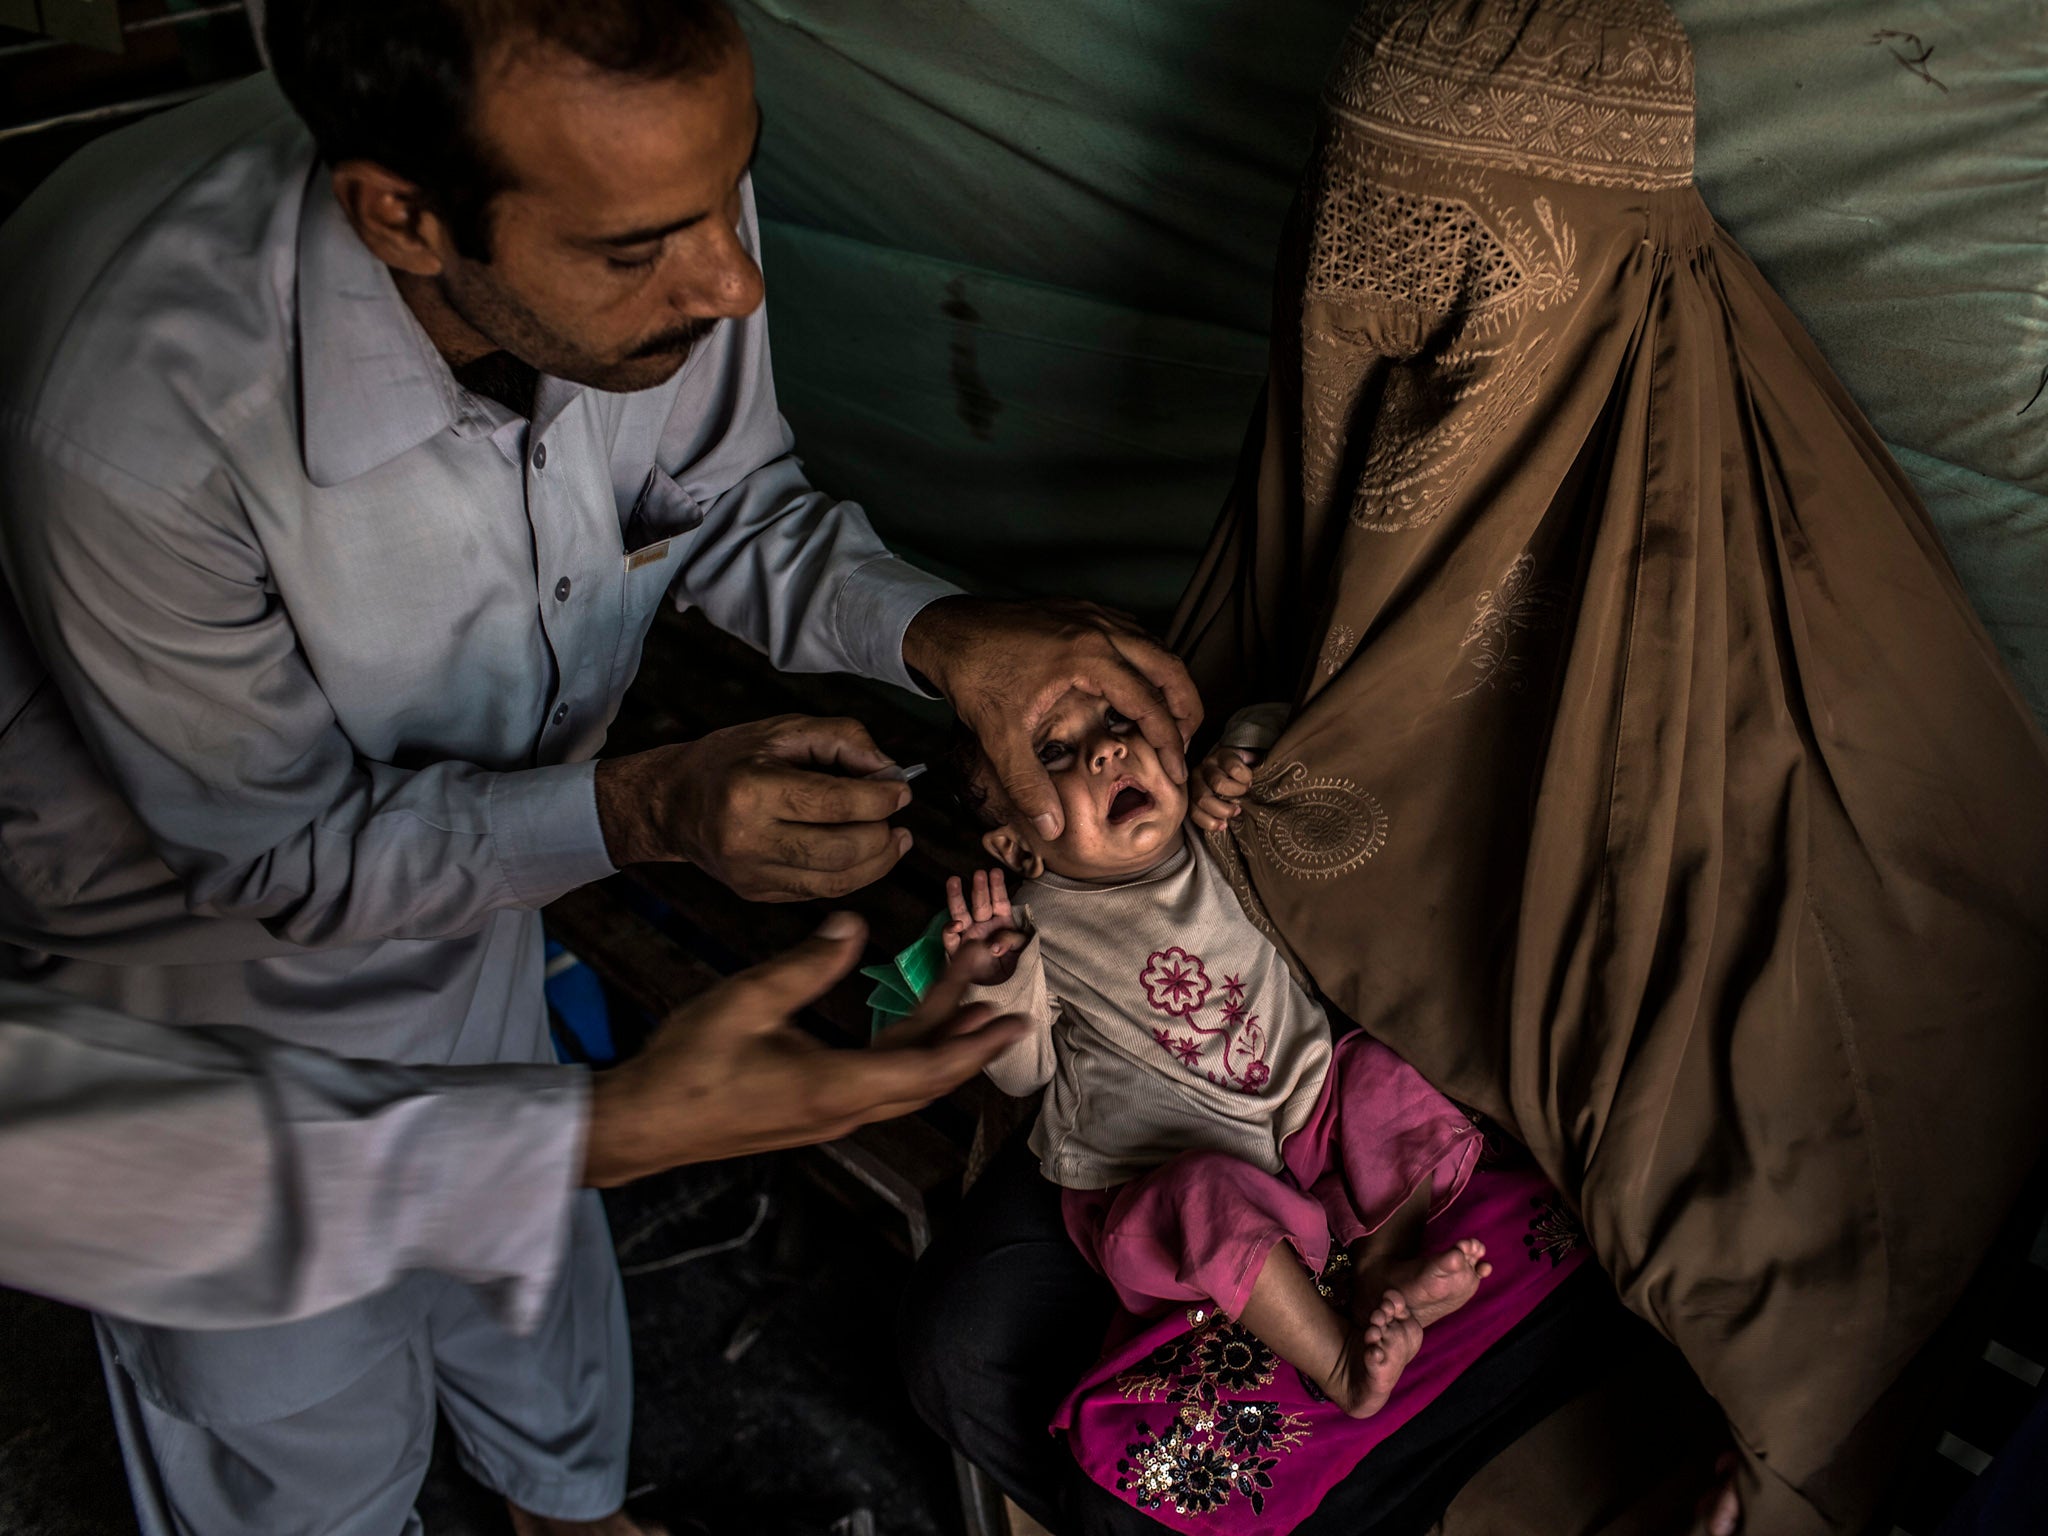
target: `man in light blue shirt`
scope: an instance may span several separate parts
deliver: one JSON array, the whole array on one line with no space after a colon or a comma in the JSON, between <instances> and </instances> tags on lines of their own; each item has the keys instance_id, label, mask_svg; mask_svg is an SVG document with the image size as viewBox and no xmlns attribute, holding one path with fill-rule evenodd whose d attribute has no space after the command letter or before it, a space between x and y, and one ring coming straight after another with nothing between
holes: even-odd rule
<instances>
[{"instance_id":1,"label":"man in light blue shirt","mask_svg":"<svg viewBox=\"0 0 2048 1536\"><path fill-rule=\"evenodd\" d=\"M947 1091L961 1067L977 1071L1022 1033L1025 1022L960 1007L974 961L955 963L914 1012L852 1060L813 1049L791 1016L820 998L858 962L866 927L853 913L836 913L806 942L693 998L665 1020L645 1051L599 1075L566 1065L401 1066L284 1044L250 1028L173 1027L128 1017L15 983L0 982L0 1282L131 1320L185 1328L233 1328L311 1317L430 1269L468 1281L513 1332L527 1332L543 1315L563 1254L576 1187L616 1185L674 1167L831 1138ZM781 1123L735 1114L729 1089L741 1074L777 1090Z\"/></svg>"},{"instance_id":2,"label":"man in light blue shirt","mask_svg":"<svg viewBox=\"0 0 2048 1536\"><path fill-rule=\"evenodd\" d=\"M745 43L715 0L304 0L269 17L279 83L259 79L97 143L56 175L0 233L0 557L15 612L0 612L0 927L48 986L169 1023L243 1024L348 1055L453 1065L547 1059L537 906L628 861L689 858L753 898L835 895L880 876L909 844L886 820L908 800L865 732L849 721L773 721L594 763L660 601L693 604L791 670L848 670L942 693L983 737L1019 804L1056 821L1057 804L1032 755L1031 726L1072 685L1101 691L1178 762L1199 710L1179 666L1121 620L1087 608L977 602L890 556L857 508L808 487L774 401L748 167L760 126ZM109 1384L145 1532L389 1532L406 1527L438 1400L474 1473L508 1497L519 1531L620 1531L630 1393L623 1315L601 1209L586 1194L550 1301L530 1335L509 1335L467 1286L419 1275L357 1303L279 1327L198 1334L101 1321Z\"/></svg>"}]
</instances>

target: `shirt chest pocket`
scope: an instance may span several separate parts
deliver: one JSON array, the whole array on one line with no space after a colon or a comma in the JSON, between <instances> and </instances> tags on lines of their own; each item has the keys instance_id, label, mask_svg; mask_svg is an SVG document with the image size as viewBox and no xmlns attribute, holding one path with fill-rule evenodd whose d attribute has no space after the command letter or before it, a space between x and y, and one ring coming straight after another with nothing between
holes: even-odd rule
<instances>
[{"instance_id":1,"label":"shirt chest pocket","mask_svg":"<svg viewBox=\"0 0 2048 1536\"><path fill-rule=\"evenodd\" d=\"M621 530L630 568L635 560L648 565L671 551L662 547L696 530L704 521L707 509L659 466L653 466Z\"/></svg>"},{"instance_id":2,"label":"shirt chest pocket","mask_svg":"<svg viewBox=\"0 0 2048 1536\"><path fill-rule=\"evenodd\" d=\"M673 586L686 549L706 515L706 507L658 466L653 468L623 526L624 562L620 643L615 662L620 677L629 678L637 667L644 636L662 599Z\"/></svg>"}]
</instances>

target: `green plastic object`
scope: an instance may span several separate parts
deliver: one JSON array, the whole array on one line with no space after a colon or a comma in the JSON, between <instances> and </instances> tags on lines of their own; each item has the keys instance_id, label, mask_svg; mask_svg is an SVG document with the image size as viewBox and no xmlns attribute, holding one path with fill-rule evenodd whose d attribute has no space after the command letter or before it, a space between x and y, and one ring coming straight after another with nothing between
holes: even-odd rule
<instances>
[{"instance_id":1,"label":"green plastic object","mask_svg":"<svg viewBox=\"0 0 2048 1536\"><path fill-rule=\"evenodd\" d=\"M921 937L895 956L891 964L865 967L859 973L877 983L867 1000L871 1013L871 1031L876 1033L913 1011L933 982L945 969L946 957L941 936L947 914L936 915Z\"/></svg>"}]
</instances>

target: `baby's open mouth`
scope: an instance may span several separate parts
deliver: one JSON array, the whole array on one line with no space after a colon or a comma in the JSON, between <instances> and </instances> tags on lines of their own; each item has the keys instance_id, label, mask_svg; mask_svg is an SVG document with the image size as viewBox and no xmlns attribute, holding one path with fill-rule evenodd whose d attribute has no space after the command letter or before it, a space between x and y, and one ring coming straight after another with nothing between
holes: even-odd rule
<instances>
[{"instance_id":1,"label":"baby's open mouth","mask_svg":"<svg viewBox=\"0 0 2048 1536\"><path fill-rule=\"evenodd\" d=\"M1115 793L1110 804L1107 819L1110 825L1119 825L1153 806L1155 797L1135 783L1122 785Z\"/></svg>"}]
</instances>

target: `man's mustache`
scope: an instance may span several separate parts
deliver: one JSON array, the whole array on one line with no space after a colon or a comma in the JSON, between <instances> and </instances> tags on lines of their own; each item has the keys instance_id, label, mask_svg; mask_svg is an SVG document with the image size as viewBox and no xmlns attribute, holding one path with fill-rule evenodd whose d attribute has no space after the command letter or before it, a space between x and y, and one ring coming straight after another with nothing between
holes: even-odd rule
<instances>
[{"instance_id":1,"label":"man's mustache","mask_svg":"<svg viewBox=\"0 0 2048 1536\"><path fill-rule=\"evenodd\" d=\"M637 346L628 356L641 358L685 353L693 349L697 343L709 335L719 322L714 319L699 319L672 330L660 333Z\"/></svg>"}]
</instances>

